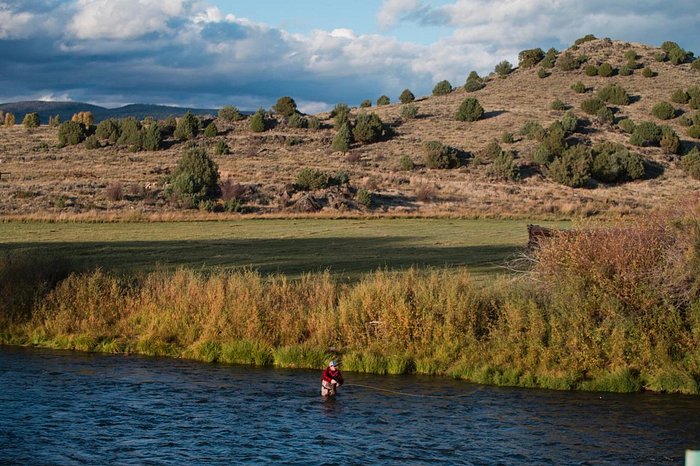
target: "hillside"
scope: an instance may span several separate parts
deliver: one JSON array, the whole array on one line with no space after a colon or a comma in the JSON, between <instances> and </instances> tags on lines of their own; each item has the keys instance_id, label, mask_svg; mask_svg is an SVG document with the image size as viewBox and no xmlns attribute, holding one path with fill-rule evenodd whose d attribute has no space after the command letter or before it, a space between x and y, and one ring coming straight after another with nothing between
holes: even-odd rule
<instances>
[{"instance_id":1,"label":"hillside","mask_svg":"<svg viewBox=\"0 0 700 466\"><path fill-rule=\"evenodd\" d=\"M132 104L112 109L80 102L56 102L34 101L17 102L0 104L0 111L14 113L19 120L25 114L34 112L38 113L42 124L46 124L51 116L59 115L62 121L68 121L75 113L88 111L92 113L96 123L109 118L120 118L131 117L142 119L148 116L158 119L163 119L171 115L180 116L189 111L197 115L216 115L217 109L193 109L160 105L138 104Z\"/></svg>"},{"instance_id":2,"label":"hillside","mask_svg":"<svg viewBox=\"0 0 700 466\"><path fill-rule=\"evenodd\" d=\"M336 133L329 113L319 115L321 129L294 129L280 121L273 129L260 133L251 133L247 119L232 123L216 120L220 135L212 138L197 137L200 143L207 146L221 173L222 180L229 180L223 197L239 199L244 211L260 214L285 215L316 213L333 216L363 214L558 217L641 214L656 206L668 204L700 189L700 184L680 169L681 156L653 146L635 147L617 122L627 117L638 123L649 121L672 128L681 139L680 154L699 144L700 140L689 137L680 117L662 121L650 114L657 102L669 102L675 90L699 85L700 72L688 63L678 65L655 60L660 50L653 46L595 39L568 50L577 57L587 56L586 64L575 70L547 69L548 77L538 77L539 67L517 68L503 79L494 74L484 78L485 88L467 93L460 83L452 83L457 89L447 95L416 98L418 113L415 119L402 119L400 103L365 109L376 114L392 129L393 136L372 144L353 144L348 153L334 152L330 145ZM132 152L126 146L112 145L90 151L82 145L59 148L56 128L25 129L18 126L0 129L0 171L7 173L0 182L0 213L5 216L52 216L77 213L93 216L119 216L149 214L181 215L182 207L166 190L169 175L188 144L168 139L163 150L152 152ZM565 115L566 110L552 110L552 102L558 99L581 120L578 130L566 137L567 145L582 144L589 148L603 141L621 144L644 160L646 174L642 179L621 183L606 183L592 179L584 187L572 188L551 180L548 168L532 162L541 141L518 133L528 121L536 121L545 128ZM614 111L613 124L582 111L581 103L612 83L621 85L631 97L630 105L607 105ZM293 186L297 173L306 166L332 174L344 171L350 177L350 185L305 193ZM460 165L452 169L430 169L424 165L423 144L435 139L459 151ZM495 140L514 154L519 179L511 181L496 176L486 148ZM627 64L629 51L636 51L638 67L628 76L587 76L583 66L610 63L615 69ZM456 121L455 112L466 97L476 97L485 110L483 118L473 122ZM372 205L369 209L357 203L356 193L361 187L372 193ZM672 103L677 113L689 118L698 113L687 104ZM225 141L232 153L214 156L214 145ZM416 164L412 170L401 168L401 158L407 156ZM588 91L579 94L570 87L580 80ZM656 75L645 78L642 68L650 67ZM502 142L504 133L512 133L514 142ZM361 109L352 109L353 118Z\"/></svg>"}]
</instances>

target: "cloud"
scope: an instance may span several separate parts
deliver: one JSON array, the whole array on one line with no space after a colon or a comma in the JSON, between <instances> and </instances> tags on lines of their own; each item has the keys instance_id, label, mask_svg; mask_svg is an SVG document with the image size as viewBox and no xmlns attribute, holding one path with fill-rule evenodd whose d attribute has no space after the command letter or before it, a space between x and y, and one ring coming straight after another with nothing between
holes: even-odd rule
<instances>
[{"instance_id":1,"label":"cloud","mask_svg":"<svg viewBox=\"0 0 700 466\"><path fill-rule=\"evenodd\" d=\"M151 33L160 33L171 32L168 23L169 19L181 15L185 10L186 0L78 0L77 7L78 13L73 17L68 29L79 39L131 39Z\"/></svg>"},{"instance_id":2,"label":"cloud","mask_svg":"<svg viewBox=\"0 0 700 466\"><path fill-rule=\"evenodd\" d=\"M353 104L385 94L395 98L406 87L418 95L428 94L434 83L445 78L459 86L471 69L487 73L503 58L515 62L519 50L539 46L560 48L585 34L656 43L671 39L690 49L700 47L695 26L700 20L692 0L682 0L668 4L622 0L610 4L600 0L585 3L565 0L458 0L440 5L420 0L385 0L377 11L377 23L386 28L407 24L414 28L438 25L450 34L426 45L393 38L389 29L377 34L359 33L349 27L294 34L225 12L201 0L0 0L0 101L53 96L101 103L177 103L188 106L209 107L233 104L247 110L270 105L281 95L292 95L306 112L325 109L338 102Z\"/></svg>"}]
</instances>

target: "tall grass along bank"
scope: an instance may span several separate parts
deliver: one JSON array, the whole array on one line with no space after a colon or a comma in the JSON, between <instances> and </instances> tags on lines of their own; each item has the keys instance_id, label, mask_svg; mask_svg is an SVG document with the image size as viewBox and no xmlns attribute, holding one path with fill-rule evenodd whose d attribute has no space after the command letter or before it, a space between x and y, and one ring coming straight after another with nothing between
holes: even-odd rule
<instances>
[{"instance_id":1,"label":"tall grass along bank","mask_svg":"<svg viewBox=\"0 0 700 466\"><path fill-rule=\"evenodd\" d=\"M332 357L342 357L345 370L389 374L416 373L445 375L485 384L629 392L642 389L697 394L700 377L700 230L697 206L653 217L642 223L556 234L530 255L531 269L515 279L505 278L475 284L464 268L411 269L399 272L380 270L366 274L354 283L341 282L328 273L307 274L292 280L283 275L266 276L253 271L235 272L157 271L127 275L98 270L71 274L61 262L1 259L0 267L0 343L95 351L139 353L243 364L320 368Z\"/></svg>"}]
</instances>

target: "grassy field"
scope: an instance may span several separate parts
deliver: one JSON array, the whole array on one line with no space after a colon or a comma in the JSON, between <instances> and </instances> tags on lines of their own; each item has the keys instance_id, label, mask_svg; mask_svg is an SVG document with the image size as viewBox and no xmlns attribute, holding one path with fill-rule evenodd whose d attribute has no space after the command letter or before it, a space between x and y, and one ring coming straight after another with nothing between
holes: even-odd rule
<instances>
[{"instance_id":1,"label":"grassy field","mask_svg":"<svg viewBox=\"0 0 700 466\"><path fill-rule=\"evenodd\" d=\"M366 220L252 220L217 222L131 223L0 223L0 252L11 255L33 253L40 256L53 255L74 260L77 265L124 272L136 270L171 269L179 267L235 269L248 266L264 274L283 273L293 277L305 272L329 270L335 274L352 278L378 268L403 269L413 266L466 266L476 277L503 271L504 262L518 253L527 243L526 220L389 219Z\"/></svg>"}]
</instances>

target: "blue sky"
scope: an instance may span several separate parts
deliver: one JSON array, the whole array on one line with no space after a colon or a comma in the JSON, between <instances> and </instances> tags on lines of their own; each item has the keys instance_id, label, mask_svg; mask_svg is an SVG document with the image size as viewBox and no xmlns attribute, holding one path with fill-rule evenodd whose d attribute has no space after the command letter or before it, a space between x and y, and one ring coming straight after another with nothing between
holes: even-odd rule
<instances>
[{"instance_id":1,"label":"blue sky","mask_svg":"<svg viewBox=\"0 0 700 466\"><path fill-rule=\"evenodd\" d=\"M112 107L134 102L217 108L231 103L244 110L271 106L280 95L292 95L304 112L322 111L341 101L354 105L367 98L374 100L384 93L395 100L405 87L419 95L429 94L435 82L444 79L461 86L471 69L486 74L504 58L516 64L519 50L536 47L564 49L584 34L656 45L671 39L687 49L700 53L700 11L695 0L660 1L656 0L587 0L439 0L271 1L177 0L0 0L0 102L34 99L84 101Z\"/></svg>"}]
</instances>

